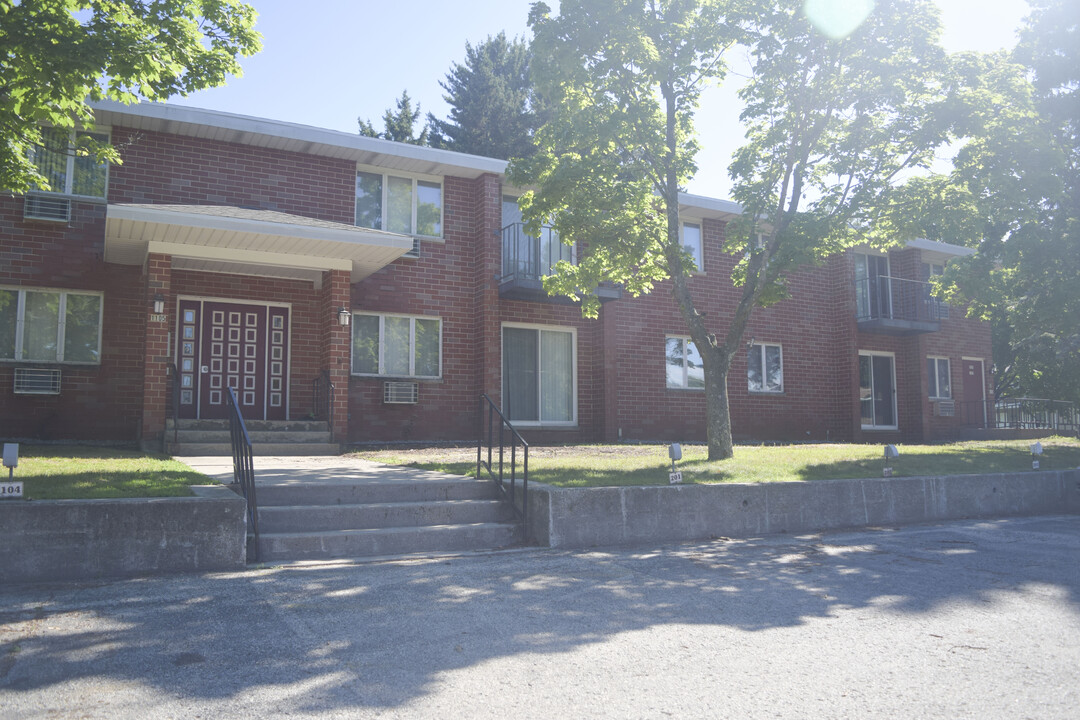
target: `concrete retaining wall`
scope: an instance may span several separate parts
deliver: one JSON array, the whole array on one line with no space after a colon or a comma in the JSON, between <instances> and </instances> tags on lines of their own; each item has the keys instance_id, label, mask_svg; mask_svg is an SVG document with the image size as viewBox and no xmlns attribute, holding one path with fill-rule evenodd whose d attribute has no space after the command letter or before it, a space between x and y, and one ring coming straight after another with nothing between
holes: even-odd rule
<instances>
[{"instance_id":1,"label":"concrete retaining wall","mask_svg":"<svg viewBox=\"0 0 1080 720\"><path fill-rule=\"evenodd\" d=\"M530 540L544 546L573 548L664 540L691 540L717 536L740 537L884 525L908 524L968 518L1070 513L1080 514L1080 470L1006 474L850 480L829 480L789 483L692 485L597 488L555 488L535 483L529 485Z\"/></svg>"},{"instance_id":2,"label":"concrete retaining wall","mask_svg":"<svg viewBox=\"0 0 1080 720\"><path fill-rule=\"evenodd\" d=\"M0 583L84 580L107 577L162 573L244 569L246 534L244 500L225 486L197 486L194 497L100 500L0 501L0 532L3 536L3 550L0 554Z\"/></svg>"}]
</instances>

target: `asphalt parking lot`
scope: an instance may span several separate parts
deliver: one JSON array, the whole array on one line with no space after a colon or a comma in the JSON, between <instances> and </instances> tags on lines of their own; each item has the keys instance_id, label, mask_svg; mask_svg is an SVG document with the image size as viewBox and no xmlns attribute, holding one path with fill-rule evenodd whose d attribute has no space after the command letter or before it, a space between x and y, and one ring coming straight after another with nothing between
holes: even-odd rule
<instances>
[{"instance_id":1,"label":"asphalt parking lot","mask_svg":"<svg viewBox=\"0 0 1080 720\"><path fill-rule=\"evenodd\" d=\"M235 573L0 588L0 718L328 718L395 717L1077 718L1080 697L1080 516L1057 516L971 522L829 534L571 551L539 549L402 562L313 564L261 568Z\"/></svg>"}]
</instances>

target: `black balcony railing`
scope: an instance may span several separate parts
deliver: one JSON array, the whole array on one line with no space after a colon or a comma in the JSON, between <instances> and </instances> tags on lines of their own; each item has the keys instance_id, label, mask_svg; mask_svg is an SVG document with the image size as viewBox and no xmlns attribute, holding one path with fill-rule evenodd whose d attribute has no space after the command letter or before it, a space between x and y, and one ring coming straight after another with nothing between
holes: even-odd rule
<instances>
[{"instance_id":1,"label":"black balcony railing","mask_svg":"<svg viewBox=\"0 0 1080 720\"><path fill-rule=\"evenodd\" d=\"M550 226L542 226L539 237L530 236L526 232L524 223L511 223L502 229L502 282L515 279L538 280L553 273L556 264L562 260L573 263L574 259L571 247L562 243L556 231Z\"/></svg>"},{"instance_id":2,"label":"black balcony railing","mask_svg":"<svg viewBox=\"0 0 1080 720\"><path fill-rule=\"evenodd\" d=\"M872 277L856 279L855 284L856 306L856 317L861 329L876 332L901 335L934 332L938 330L940 321L949 317L949 306L934 295L931 283L881 275Z\"/></svg>"}]
</instances>

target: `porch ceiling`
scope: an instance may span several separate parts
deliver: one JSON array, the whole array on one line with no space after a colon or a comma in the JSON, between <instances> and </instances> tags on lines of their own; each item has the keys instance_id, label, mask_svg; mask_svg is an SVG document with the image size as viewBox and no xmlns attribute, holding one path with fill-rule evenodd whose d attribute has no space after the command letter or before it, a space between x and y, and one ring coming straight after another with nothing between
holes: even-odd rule
<instances>
[{"instance_id":1,"label":"porch ceiling","mask_svg":"<svg viewBox=\"0 0 1080 720\"><path fill-rule=\"evenodd\" d=\"M107 208L105 254L106 262L140 266L150 252L172 255L174 268L309 280L318 284L325 270L349 270L353 282L362 280L413 248L412 236L369 229L278 212L225 206L110 204Z\"/></svg>"}]
</instances>

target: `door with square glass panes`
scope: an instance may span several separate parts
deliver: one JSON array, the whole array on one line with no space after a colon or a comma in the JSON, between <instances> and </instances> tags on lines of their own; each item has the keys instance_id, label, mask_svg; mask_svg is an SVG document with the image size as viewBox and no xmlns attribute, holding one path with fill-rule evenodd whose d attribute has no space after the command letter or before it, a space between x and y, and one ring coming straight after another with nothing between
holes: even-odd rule
<instances>
[{"instance_id":1,"label":"door with square glass panes","mask_svg":"<svg viewBox=\"0 0 1080 720\"><path fill-rule=\"evenodd\" d=\"M227 417L227 387L233 387L244 419L287 419L289 312L287 307L250 304L213 300L181 299L179 308L177 364L180 387L179 400L179 417L212 419Z\"/></svg>"}]
</instances>

